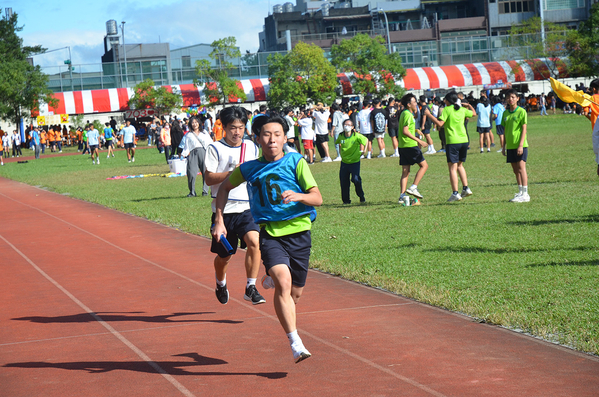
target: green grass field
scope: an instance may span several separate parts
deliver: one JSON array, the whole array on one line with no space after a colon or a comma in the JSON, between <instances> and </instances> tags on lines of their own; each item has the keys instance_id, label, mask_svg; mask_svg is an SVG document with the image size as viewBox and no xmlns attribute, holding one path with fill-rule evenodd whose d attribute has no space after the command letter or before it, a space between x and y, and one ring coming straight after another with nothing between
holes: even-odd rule
<instances>
[{"instance_id":1,"label":"green grass field","mask_svg":"<svg viewBox=\"0 0 599 397\"><path fill-rule=\"evenodd\" d=\"M426 156L430 168L418 188L425 198L419 207L398 206L400 168L396 158L363 160L361 173L368 204L341 205L337 163L316 164L312 169L324 199L313 227L313 245L312 264L314 268L471 316L479 320L519 330L590 353L599 354L599 183L592 149L590 123L584 118L572 114L546 117L529 116L529 159L528 166L530 203L508 203L518 189L511 168L499 152L479 154L475 119L470 123L471 149L465 165L473 195L458 203L445 203L451 193L445 156L440 154ZM46 158L24 164L11 163L0 168L0 175L143 217L195 234L208 235L210 224L210 201L208 197L187 198L187 178L151 178L106 180L110 176L169 172L164 157L152 148L137 151L136 163L127 163L125 153L119 150L113 160L101 156L102 164L93 166L87 155ZM434 131L433 138L438 148L438 136ZM387 141L387 154L393 151ZM352 188L352 200L357 201Z\"/></svg>"}]
</instances>

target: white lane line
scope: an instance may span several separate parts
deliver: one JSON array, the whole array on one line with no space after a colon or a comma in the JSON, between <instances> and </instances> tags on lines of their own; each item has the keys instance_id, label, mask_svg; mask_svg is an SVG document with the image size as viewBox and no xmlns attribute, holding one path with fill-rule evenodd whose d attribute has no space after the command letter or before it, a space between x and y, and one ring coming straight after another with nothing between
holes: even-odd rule
<instances>
[{"instance_id":1,"label":"white lane line","mask_svg":"<svg viewBox=\"0 0 599 397\"><path fill-rule=\"evenodd\" d=\"M126 338L85 305L72 294L40 268L16 247L7 240L4 236L0 235L0 238L32 266L36 270L56 287L66 295L83 310L89 314L100 324L124 344L128 347L143 360L147 362L154 370L160 374L185 396L192 397L196 396L188 390L142 351Z\"/></svg>"},{"instance_id":2,"label":"white lane line","mask_svg":"<svg viewBox=\"0 0 599 397\"><path fill-rule=\"evenodd\" d=\"M437 397L446 397L442 394L432 389L411 379L398 374L350 351L318 337L298 327L298 331L340 352L356 359L370 366L386 373L396 378L412 385ZM143 261L184 279L194 284L212 291L213 288L200 283L188 277L160 265L118 246L113 243L82 228L76 225L55 216L40 209L21 202L0 193L0 195L27 207L31 208L68 225L101 241L113 247L131 255ZM278 323L278 318L242 301L235 298L230 298L230 300L242 305Z\"/></svg>"}]
</instances>

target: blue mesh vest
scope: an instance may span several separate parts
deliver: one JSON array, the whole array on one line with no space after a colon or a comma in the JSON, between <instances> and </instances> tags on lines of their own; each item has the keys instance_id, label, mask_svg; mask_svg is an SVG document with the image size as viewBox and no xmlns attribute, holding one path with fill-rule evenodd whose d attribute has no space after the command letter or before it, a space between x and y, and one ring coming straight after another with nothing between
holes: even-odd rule
<instances>
[{"instance_id":1,"label":"blue mesh vest","mask_svg":"<svg viewBox=\"0 0 599 397\"><path fill-rule=\"evenodd\" d=\"M292 219L310 213L310 218L313 222L316 217L316 210L312 207L299 202L291 202L285 205L281 196L282 192L289 190L300 193L305 193L299 185L296 173L297 164L304 157L297 153L288 153L275 162L263 162L256 160L241 164L240 170L246 182L251 206L251 212L257 224Z\"/></svg>"}]
</instances>

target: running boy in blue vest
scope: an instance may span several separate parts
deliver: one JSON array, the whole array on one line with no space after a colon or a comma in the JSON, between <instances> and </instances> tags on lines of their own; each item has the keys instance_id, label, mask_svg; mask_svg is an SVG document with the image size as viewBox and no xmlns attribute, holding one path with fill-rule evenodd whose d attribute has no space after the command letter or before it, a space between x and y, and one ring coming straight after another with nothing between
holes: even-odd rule
<instances>
[{"instance_id":1,"label":"running boy in blue vest","mask_svg":"<svg viewBox=\"0 0 599 397\"><path fill-rule=\"evenodd\" d=\"M216 200L216 214L212 235L218 240L226 231L223 220L223 211L230 190L247 180L251 211L254 219L260 226L260 249L267 276L263 278L262 286L266 289L274 287L274 306L279 320L289 339L295 362L297 363L311 356L297 333L296 320L296 305L301 297L307 276L311 243L310 228L316 214L314 207L322 205L322 197L306 161L301 154L293 153L285 154L283 150L289 125L285 120L278 116L268 116L254 122L252 129L258 135L257 140L262 148L262 157L256 160L246 162L237 167L221 185Z\"/></svg>"}]
</instances>

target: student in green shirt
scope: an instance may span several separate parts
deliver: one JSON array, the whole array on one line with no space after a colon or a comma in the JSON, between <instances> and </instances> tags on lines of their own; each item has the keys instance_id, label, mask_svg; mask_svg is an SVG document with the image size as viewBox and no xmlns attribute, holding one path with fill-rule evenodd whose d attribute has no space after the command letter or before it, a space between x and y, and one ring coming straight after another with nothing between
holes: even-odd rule
<instances>
[{"instance_id":1,"label":"student in green shirt","mask_svg":"<svg viewBox=\"0 0 599 397\"><path fill-rule=\"evenodd\" d=\"M513 171L516 177L519 191L510 202L529 202L530 198L528 191L528 180L526 168L526 164L528 152L527 133L527 115L526 111L517 105L519 98L516 90L511 89L506 92L508 107L504 112L501 123L504 127L505 131L505 138L502 147L502 153L506 158L507 163L511 163Z\"/></svg>"},{"instance_id":2,"label":"student in green shirt","mask_svg":"<svg viewBox=\"0 0 599 397\"><path fill-rule=\"evenodd\" d=\"M250 209L256 223L260 224L260 252L267 273L262 280L263 287L267 289L275 287L273 300L277 316L289 340L295 362L297 363L311 356L298 334L296 324L296 306L302 294L307 278L311 245L311 224L317 214L314 206L322 205L322 197L306 161L301 154L292 152L285 154L283 148L286 143L289 126L286 120L278 116L264 116L254 122L252 128L262 149L262 157L240 164L220 186L215 202L216 207L214 224L211 233L218 242L223 234L226 238L227 230L224 224L223 211L230 191L247 180L250 200Z\"/></svg>"},{"instance_id":3,"label":"student in green shirt","mask_svg":"<svg viewBox=\"0 0 599 397\"><path fill-rule=\"evenodd\" d=\"M417 137L415 133L415 122L414 115L418 109L418 104L414 94L406 94L401 100L404 109L401 113L399 119L398 142L400 161L402 168L402 174L400 182L401 192L399 203L403 202L404 197L407 193L421 199L424 197L418 192L417 186L428 169L428 165L419 146L426 147L429 145ZM411 166L418 163L419 169L415 176L413 184L407 189L407 183Z\"/></svg>"},{"instance_id":4,"label":"student in green shirt","mask_svg":"<svg viewBox=\"0 0 599 397\"><path fill-rule=\"evenodd\" d=\"M356 194L360 198L361 203L365 202L364 192L362 186L362 181L360 175L360 158L367 146L368 140L365 136L355 131L353 123L349 118L343 122L343 132L336 139L335 144L339 146L341 161L339 175L342 200L344 204L350 204L350 183L354 182Z\"/></svg>"},{"instance_id":5,"label":"student in green shirt","mask_svg":"<svg viewBox=\"0 0 599 397\"><path fill-rule=\"evenodd\" d=\"M429 111L425 109L426 115L440 128L444 128L446 141L446 155L449 171L452 194L447 202L460 201L464 198L473 194L468 185L466 172L463 164L466 160L469 142L464 124L465 119L473 117L475 110L470 104L466 103L462 104L458 99L458 95L455 91L451 91L445 96L444 101L446 105L438 119L433 116ZM462 192L458 194L458 175L463 185Z\"/></svg>"}]
</instances>

